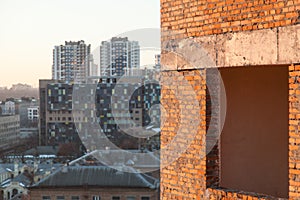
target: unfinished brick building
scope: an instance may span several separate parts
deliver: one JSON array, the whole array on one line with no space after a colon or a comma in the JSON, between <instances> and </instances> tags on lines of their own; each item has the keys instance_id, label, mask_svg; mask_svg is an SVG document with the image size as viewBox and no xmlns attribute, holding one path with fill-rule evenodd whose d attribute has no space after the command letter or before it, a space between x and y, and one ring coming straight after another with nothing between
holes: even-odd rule
<instances>
[{"instance_id":1,"label":"unfinished brick building","mask_svg":"<svg viewBox=\"0 0 300 200\"><path fill-rule=\"evenodd\" d=\"M189 146L176 161L162 167L161 172L161 199L167 200L178 199L271 199L275 198L294 199L300 199L300 95L300 19L300 0L161 0L161 14L162 44L171 42L174 53L163 49L162 56L162 77L172 77L173 81L172 87L162 86L162 103L167 113L161 136L162 147L166 146L178 133L178 128L181 124L186 122L187 132L195 132L195 136L190 145L183 139L176 145ZM209 72L213 68L218 69L225 87L227 103L220 103L220 107L226 107L226 115L223 128L216 130L222 133L211 150L207 151L209 141L208 132L208 126L215 117L210 108L212 92L207 90L207 80ZM195 108L187 104L182 106L174 91L182 86L182 81L187 81L193 88L201 111L194 113L194 119L182 120L183 116L181 110L191 113L195 112ZM202 55L199 55L199 62L195 61L193 54L191 63L187 55L180 56L181 43L185 38L191 40L200 45L212 62L208 66L201 65ZM173 155L171 151L162 152L162 161L167 160ZM194 121L201 120L196 128L192 125ZM190 93L186 92L184 96L189 97Z\"/></svg>"}]
</instances>

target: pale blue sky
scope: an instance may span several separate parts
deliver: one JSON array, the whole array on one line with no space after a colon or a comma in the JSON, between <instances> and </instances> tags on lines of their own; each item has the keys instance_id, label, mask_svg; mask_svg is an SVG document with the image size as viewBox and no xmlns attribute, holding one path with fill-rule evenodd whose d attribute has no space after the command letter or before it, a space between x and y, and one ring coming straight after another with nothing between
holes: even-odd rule
<instances>
[{"instance_id":1,"label":"pale blue sky","mask_svg":"<svg viewBox=\"0 0 300 200\"><path fill-rule=\"evenodd\" d=\"M142 28L159 28L160 24L160 15L159 0L0 0L0 64L1 68L0 77L0 86L10 86L11 84L20 82L38 86L38 79L43 78L51 78L52 52L53 46L63 44L67 40L83 40L92 45L92 50L98 46L102 40L106 40L113 36L129 31Z\"/></svg>"}]
</instances>

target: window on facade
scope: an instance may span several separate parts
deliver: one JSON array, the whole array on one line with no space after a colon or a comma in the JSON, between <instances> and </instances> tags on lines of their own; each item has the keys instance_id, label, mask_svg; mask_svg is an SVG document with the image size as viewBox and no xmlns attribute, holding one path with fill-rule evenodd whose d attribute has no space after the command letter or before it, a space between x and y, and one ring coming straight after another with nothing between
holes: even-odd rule
<instances>
[{"instance_id":1,"label":"window on facade","mask_svg":"<svg viewBox=\"0 0 300 200\"><path fill-rule=\"evenodd\" d=\"M73 196L72 195L71 200L80 200L79 196Z\"/></svg>"},{"instance_id":2,"label":"window on facade","mask_svg":"<svg viewBox=\"0 0 300 200\"><path fill-rule=\"evenodd\" d=\"M114 196L113 195L112 200L120 200L120 197L118 196Z\"/></svg>"},{"instance_id":3,"label":"window on facade","mask_svg":"<svg viewBox=\"0 0 300 200\"><path fill-rule=\"evenodd\" d=\"M63 196L58 196L57 195L56 200L65 200L65 197Z\"/></svg>"},{"instance_id":4,"label":"window on facade","mask_svg":"<svg viewBox=\"0 0 300 200\"><path fill-rule=\"evenodd\" d=\"M99 196L93 196L92 200L101 200L101 197Z\"/></svg>"},{"instance_id":5,"label":"window on facade","mask_svg":"<svg viewBox=\"0 0 300 200\"><path fill-rule=\"evenodd\" d=\"M128 196L127 195L126 200L136 200L136 197L134 196Z\"/></svg>"},{"instance_id":6,"label":"window on facade","mask_svg":"<svg viewBox=\"0 0 300 200\"><path fill-rule=\"evenodd\" d=\"M143 196L145 197L141 197L141 200L150 200L150 197L149 197Z\"/></svg>"},{"instance_id":7,"label":"window on facade","mask_svg":"<svg viewBox=\"0 0 300 200\"><path fill-rule=\"evenodd\" d=\"M51 200L51 197L49 196L44 196L43 195L42 200Z\"/></svg>"}]
</instances>

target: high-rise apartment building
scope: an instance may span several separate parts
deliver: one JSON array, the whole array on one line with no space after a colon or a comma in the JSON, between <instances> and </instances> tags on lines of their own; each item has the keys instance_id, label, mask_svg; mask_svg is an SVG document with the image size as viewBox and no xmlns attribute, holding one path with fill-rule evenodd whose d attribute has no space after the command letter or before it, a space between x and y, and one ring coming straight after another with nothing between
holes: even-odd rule
<instances>
[{"instance_id":1,"label":"high-rise apartment building","mask_svg":"<svg viewBox=\"0 0 300 200\"><path fill-rule=\"evenodd\" d=\"M127 37L121 38L123 37L114 37L109 41L102 41L100 48L100 76L115 76L130 75L132 69L136 69L140 67L140 47L138 41L129 41Z\"/></svg>"},{"instance_id":2,"label":"high-rise apartment building","mask_svg":"<svg viewBox=\"0 0 300 200\"><path fill-rule=\"evenodd\" d=\"M161 55L160 54L156 54L155 57L155 66L157 66L161 64Z\"/></svg>"},{"instance_id":3,"label":"high-rise apartment building","mask_svg":"<svg viewBox=\"0 0 300 200\"><path fill-rule=\"evenodd\" d=\"M161 55L160 54L156 54L155 57L155 62L154 69L159 70L161 69Z\"/></svg>"},{"instance_id":4,"label":"high-rise apartment building","mask_svg":"<svg viewBox=\"0 0 300 200\"><path fill-rule=\"evenodd\" d=\"M55 46L53 50L53 56L52 75L52 79L67 82L85 82L86 78L89 74L90 64L90 59L91 45L87 45L83 40L76 42L72 41L68 42L66 40L65 45Z\"/></svg>"},{"instance_id":5,"label":"high-rise apartment building","mask_svg":"<svg viewBox=\"0 0 300 200\"><path fill-rule=\"evenodd\" d=\"M46 145L57 146L69 143L75 144L79 151L81 148L81 143L74 123L72 109L72 96L73 88L74 84L70 83L66 83L62 81L52 80L39 80L40 104L40 120L39 143L41 145Z\"/></svg>"},{"instance_id":6,"label":"high-rise apartment building","mask_svg":"<svg viewBox=\"0 0 300 200\"><path fill-rule=\"evenodd\" d=\"M102 131L116 144L123 145L121 144L124 140L133 141L137 138L131 137L127 134L128 132L132 133L138 131L142 134L143 129L159 127L160 123L160 114L155 109L160 102L160 85L151 77L147 75L148 70L143 70L139 76L127 76L122 78L117 76L113 77L109 76L108 77L102 76L97 86L96 93L96 114L99 119L99 121ZM145 77L142 80L141 77ZM129 148L128 146L123 148Z\"/></svg>"}]
</instances>

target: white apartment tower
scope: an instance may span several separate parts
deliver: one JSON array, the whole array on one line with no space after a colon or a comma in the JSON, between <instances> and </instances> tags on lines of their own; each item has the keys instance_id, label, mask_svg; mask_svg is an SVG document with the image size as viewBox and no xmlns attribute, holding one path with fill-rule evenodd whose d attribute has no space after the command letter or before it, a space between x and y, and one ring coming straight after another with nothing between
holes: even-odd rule
<instances>
[{"instance_id":1,"label":"white apartment tower","mask_svg":"<svg viewBox=\"0 0 300 200\"><path fill-rule=\"evenodd\" d=\"M27 108L27 112L28 120L31 121L38 121L39 117L39 106L29 106L31 107Z\"/></svg>"},{"instance_id":2,"label":"white apartment tower","mask_svg":"<svg viewBox=\"0 0 300 200\"><path fill-rule=\"evenodd\" d=\"M100 76L116 76L129 75L132 73L132 69L138 69L140 66L140 47L138 41L129 41L127 37L121 38L123 37L114 37L109 41L102 41L100 48Z\"/></svg>"},{"instance_id":3,"label":"white apartment tower","mask_svg":"<svg viewBox=\"0 0 300 200\"><path fill-rule=\"evenodd\" d=\"M89 74L90 65L90 61L91 45L87 45L83 40L75 42L73 41L67 42L66 40L65 45L55 46L53 50L53 56L52 75L52 79L57 80L63 81L68 83L73 82L84 82Z\"/></svg>"}]
</instances>

